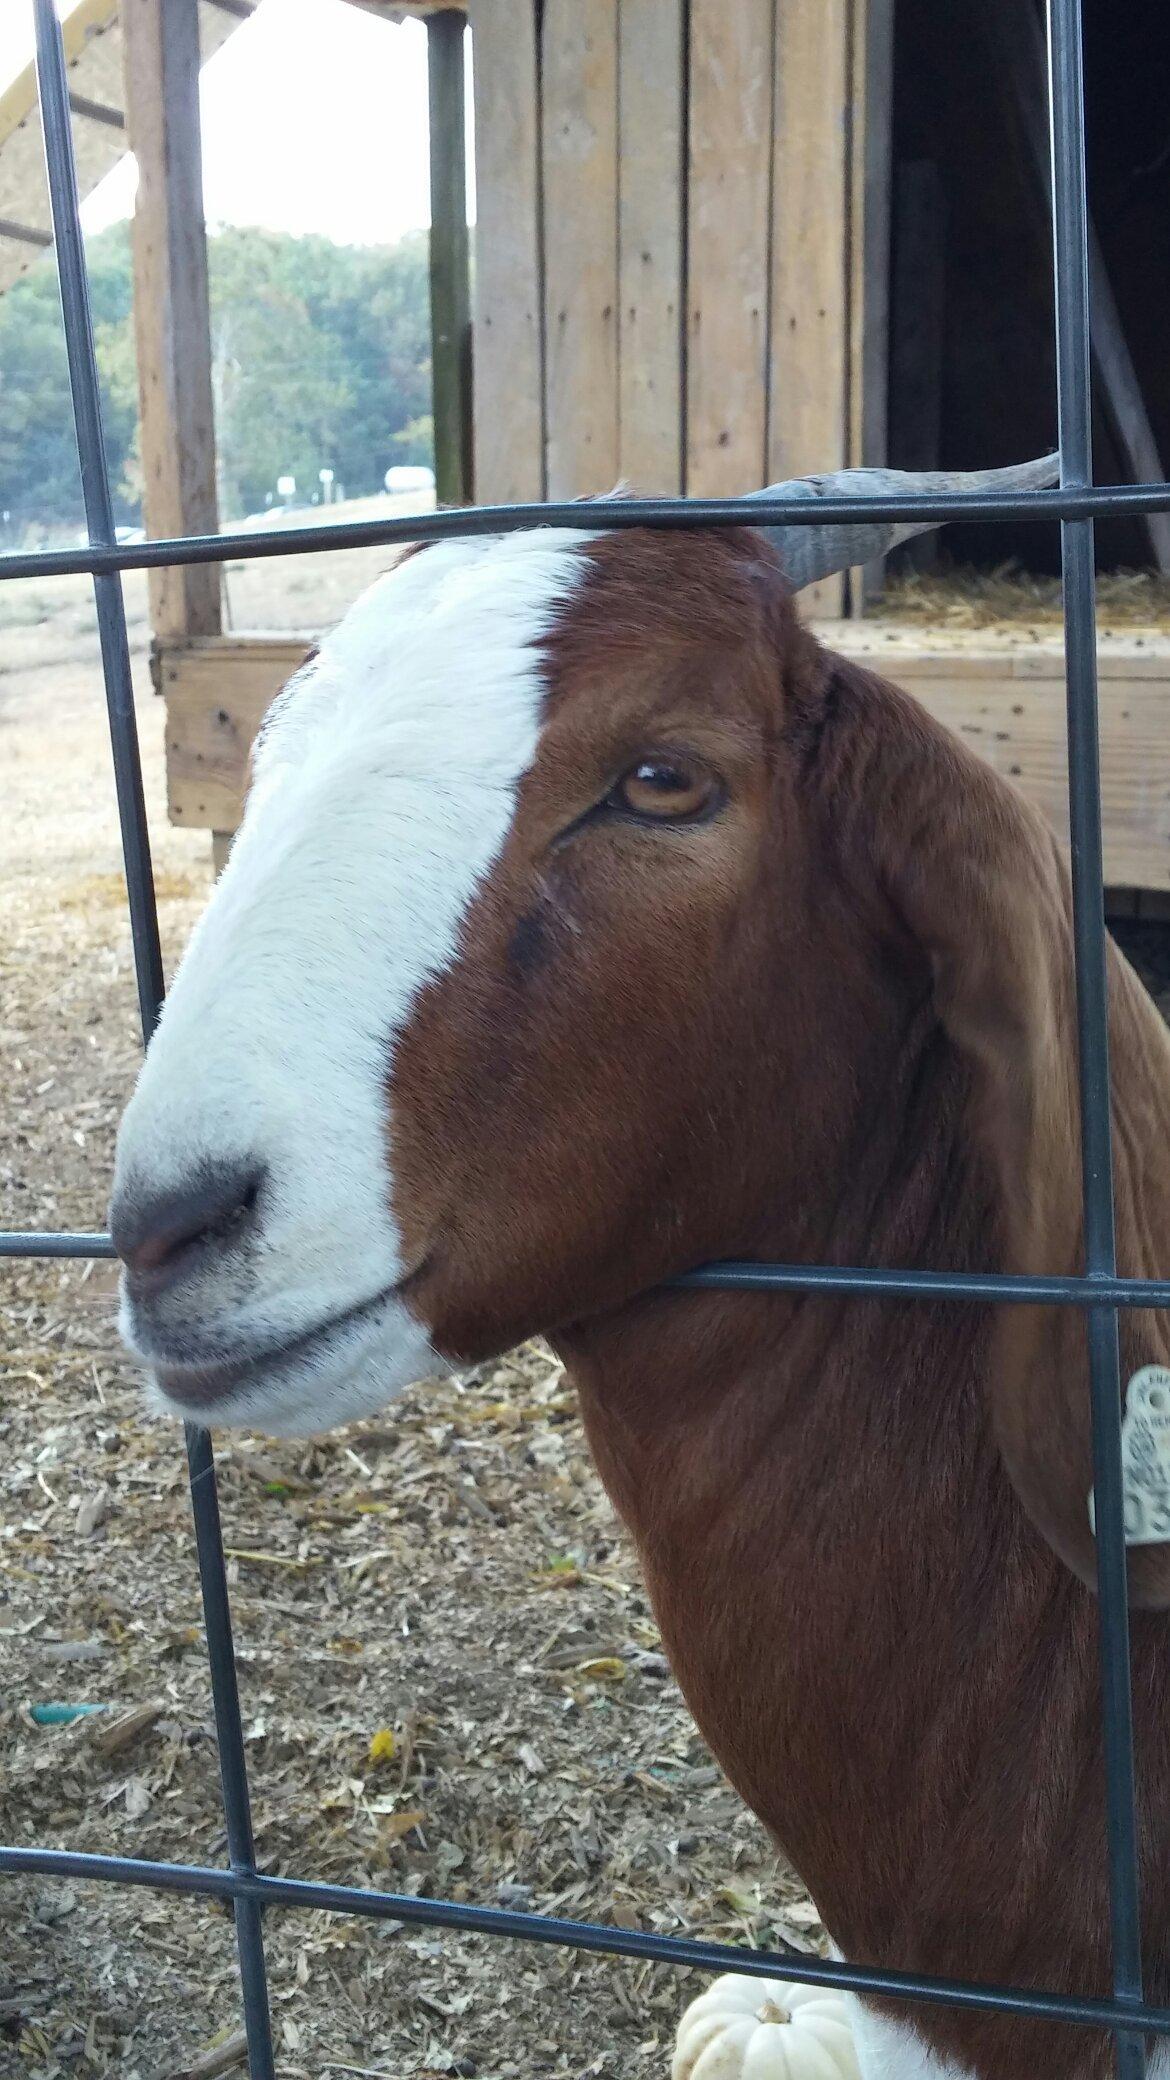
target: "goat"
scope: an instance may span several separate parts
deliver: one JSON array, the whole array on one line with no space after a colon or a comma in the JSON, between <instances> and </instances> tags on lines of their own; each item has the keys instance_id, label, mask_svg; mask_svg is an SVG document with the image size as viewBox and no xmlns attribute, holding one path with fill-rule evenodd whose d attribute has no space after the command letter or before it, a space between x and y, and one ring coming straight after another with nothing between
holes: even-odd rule
<instances>
[{"instance_id":1,"label":"goat","mask_svg":"<svg viewBox=\"0 0 1170 2080\"><path fill-rule=\"evenodd\" d=\"M839 1951L851 1961L1105 1995L1110 1979L1085 1326L1072 1309L664 1289L687 1266L733 1256L836 1265L1075 1273L1082 1261L1069 880L1054 838L1019 795L893 686L824 650L795 616L793 586L888 547L890 531L738 529L700 533L539 531L428 546L377 583L280 695L262 728L242 830L180 969L121 1129L111 1223L124 1268L123 1329L167 1409L190 1419L300 1433L379 1407L405 1384L545 1333L571 1370L598 1469L636 1544L670 1658L695 1719L732 1781L803 1875ZM1012 2016L857 2002L856 2032L866 2080L1100 2080L1109 2065L1105 2035ZM1170 1040L1135 975L1109 948L1119 1251L1124 1273L1155 1274L1170 1225ZM1156 1543L1129 1550L1148 1992L1170 1999L1170 1555ZM1125 1377L1170 1355L1162 1316L1126 1311L1121 1333Z\"/></svg>"}]
</instances>

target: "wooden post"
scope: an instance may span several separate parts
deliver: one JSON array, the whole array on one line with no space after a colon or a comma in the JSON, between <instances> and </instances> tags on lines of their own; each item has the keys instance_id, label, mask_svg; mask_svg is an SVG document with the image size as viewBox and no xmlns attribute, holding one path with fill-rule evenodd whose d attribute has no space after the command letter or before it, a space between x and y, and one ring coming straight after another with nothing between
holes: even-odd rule
<instances>
[{"instance_id":1,"label":"wooden post","mask_svg":"<svg viewBox=\"0 0 1170 2080\"><path fill-rule=\"evenodd\" d=\"M539 501L544 495L544 395L539 116L535 0L471 0L477 187L474 300L474 496L482 503Z\"/></svg>"},{"instance_id":2,"label":"wooden post","mask_svg":"<svg viewBox=\"0 0 1170 2080\"><path fill-rule=\"evenodd\" d=\"M206 243L203 214L199 108L198 8L165 0L122 0L121 12L128 140L139 165L139 183L133 229L134 300L139 379L145 525L150 536L218 532ZM215 564L152 570L148 579L154 636L166 638L212 635L221 630L220 569Z\"/></svg>"},{"instance_id":3,"label":"wooden post","mask_svg":"<svg viewBox=\"0 0 1170 2080\"><path fill-rule=\"evenodd\" d=\"M890 341L890 272L893 99L894 0L852 0L849 145L850 161L849 291L850 359L848 456L853 467L883 466L889 461L887 420ZM885 564L880 559L849 575L848 610L856 617L864 612L866 601L880 590Z\"/></svg>"},{"instance_id":4,"label":"wooden post","mask_svg":"<svg viewBox=\"0 0 1170 2080\"><path fill-rule=\"evenodd\" d=\"M431 225L429 242L434 446L437 502L441 505L464 505L471 496L469 341L470 331L469 251L466 196L464 54L466 15L460 10L444 9L427 16Z\"/></svg>"}]
</instances>

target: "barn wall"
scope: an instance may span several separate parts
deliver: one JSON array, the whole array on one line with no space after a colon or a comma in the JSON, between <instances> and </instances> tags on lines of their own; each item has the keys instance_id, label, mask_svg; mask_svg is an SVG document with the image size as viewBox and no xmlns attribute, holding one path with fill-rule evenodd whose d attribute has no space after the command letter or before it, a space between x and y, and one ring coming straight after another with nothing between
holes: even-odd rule
<instances>
[{"instance_id":1,"label":"barn wall","mask_svg":"<svg viewBox=\"0 0 1170 2080\"><path fill-rule=\"evenodd\" d=\"M640 492L734 495L788 474L881 458L884 418L884 287L888 92L871 97L870 82L883 80L891 0L600 0L471 0L480 219L476 236L475 395L477 499L606 493L621 476Z\"/></svg>"}]
</instances>

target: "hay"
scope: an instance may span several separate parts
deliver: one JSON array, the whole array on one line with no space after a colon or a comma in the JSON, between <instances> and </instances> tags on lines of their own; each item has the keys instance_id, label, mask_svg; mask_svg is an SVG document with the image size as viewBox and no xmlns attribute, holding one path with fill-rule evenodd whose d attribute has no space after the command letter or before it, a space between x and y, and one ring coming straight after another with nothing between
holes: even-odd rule
<instances>
[{"instance_id":1,"label":"hay","mask_svg":"<svg viewBox=\"0 0 1170 2080\"><path fill-rule=\"evenodd\" d=\"M889 577L882 594L866 612L878 621L957 629L986 629L1004 625L1059 626L1062 618L1061 580L1057 577L1034 576L1011 562L989 572L966 567L928 573L903 572ZM1101 629L1144 627L1166 631L1170 626L1170 580L1149 572L1121 572L1100 573L1097 580L1098 620Z\"/></svg>"}]
</instances>

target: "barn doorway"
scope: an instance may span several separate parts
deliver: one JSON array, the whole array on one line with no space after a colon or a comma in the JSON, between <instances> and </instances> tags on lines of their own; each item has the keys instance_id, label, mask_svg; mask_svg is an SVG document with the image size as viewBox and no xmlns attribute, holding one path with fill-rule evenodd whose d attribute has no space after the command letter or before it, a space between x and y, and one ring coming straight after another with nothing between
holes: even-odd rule
<instances>
[{"instance_id":1,"label":"barn doorway","mask_svg":"<svg viewBox=\"0 0 1170 2080\"><path fill-rule=\"evenodd\" d=\"M1015 460L1055 444L1055 381L1041 13L1019 0L897 0L895 23L889 428L891 462L900 467L964 467ZM1090 209L1129 374L1129 390L1095 360L1094 449L1099 481L1133 481L1134 407L1164 465L1170 457L1170 359L1164 346L1170 325L1170 12L1161 0L1084 0ZM946 549L953 561L985 568L1013 559L1035 573L1059 569L1058 529L1004 525L950 530ZM1105 569L1159 567L1149 527L1141 520L1108 520L1098 527L1098 564ZM1095 334L1107 317L1095 292Z\"/></svg>"}]
</instances>

